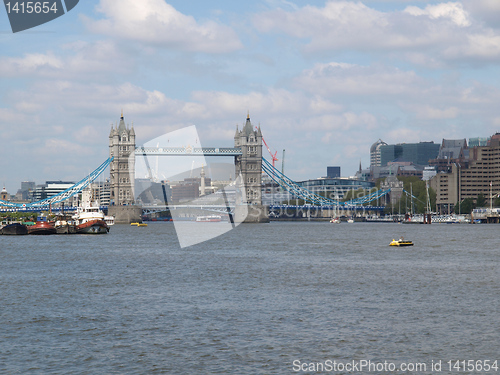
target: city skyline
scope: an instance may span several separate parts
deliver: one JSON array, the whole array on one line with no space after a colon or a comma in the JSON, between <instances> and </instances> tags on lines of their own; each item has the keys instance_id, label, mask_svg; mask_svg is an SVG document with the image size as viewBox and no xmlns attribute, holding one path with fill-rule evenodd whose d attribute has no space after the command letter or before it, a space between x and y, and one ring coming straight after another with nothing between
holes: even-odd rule
<instances>
[{"instance_id":1,"label":"city skyline","mask_svg":"<svg viewBox=\"0 0 500 375\"><path fill-rule=\"evenodd\" d=\"M167 132L195 124L205 146L231 146L237 123L241 129L249 110L253 125L261 125L263 137L279 158L286 148L285 173L296 181L326 174L326 166L340 166L345 175L353 175L361 162L366 168L370 161L369 148L379 138L390 144L490 136L499 130L500 118L494 106L500 97L498 77L500 46L500 3L483 0L447 2L415 0L359 1L258 1L254 3L146 0L139 4L131 0L87 0L59 19L30 30L14 34L10 32L6 12L0 12L0 80L0 128L2 135L0 158L0 180L11 194L15 194L21 181L79 180L104 161L108 153L107 138L111 123L118 123L122 109L126 122L135 125L138 145Z\"/></svg>"},{"instance_id":2,"label":"city skyline","mask_svg":"<svg viewBox=\"0 0 500 375\"><path fill-rule=\"evenodd\" d=\"M18 188L13 190L12 192L7 189L8 193L13 196L18 192L22 190L22 184L27 183L34 183L36 188L38 188L49 183L59 183L72 185L76 183L76 181L64 181L60 179L48 180L42 178L42 181L26 180L18 181ZM324 173L316 176L309 176L302 180L306 180L327 178L327 169L332 168L340 168L342 171L342 166L332 166L324 165ZM348 174L340 174L337 178L356 178L356 173L359 169L359 164L357 170L348 172ZM209 167L213 164L215 169L214 173L220 177L220 163L207 163ZM430 141L422 141L419 143L433 143L440 146L439 149L441 149L441 143L446 140L450 141L450 139L443 138L440 142ZM110 178L107 172L96 181L101 183L110 179ZM465 139L468 146L471 140L479 140L476 136L469 139ZM185 171L187 172L178 176L179 178L183 176L188 176L194 172ZM406 145L406 142L402 142L386 146ZM167 182L178 183L182 179L175 179ZM481 138L485 142L491 138L491 136L487 137ZM363 170L371 167L371 164L369 160L368 166L363 167ZM403 159L399 161L411 162L411 160ZM195 168L195 172L201 171L201 168ZM420 164L415 164L422 167L428 164ZM141 177L136 176L136 181L141 179ZM227 167L227 163L221 164ZM216 177L213 181L219 181ZM387 166L384 162L382 166ZM294 182L300 182L298 179ZM418 143L414 144L418 146ZM279 166L277 166L278 170Z\"/></svg>"}]
</instances>

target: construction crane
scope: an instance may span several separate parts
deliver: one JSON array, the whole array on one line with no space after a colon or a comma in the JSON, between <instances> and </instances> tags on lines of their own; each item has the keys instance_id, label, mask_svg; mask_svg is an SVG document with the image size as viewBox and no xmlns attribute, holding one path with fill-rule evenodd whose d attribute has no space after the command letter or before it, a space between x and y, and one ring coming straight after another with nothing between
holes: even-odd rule
<instances>
[{"instance_id":1,"label":"construction crane","mask_svg":"<svg viewBox=\"0 0 500 375\"><path fill-rule=\"evenodd\" d=\"M282 164L282 168L281 173L284 174L285 162L285 149L283 149Z\"/></svg>"},{"instance_id":2,"label":"construction crane","mask_svg":"<svg viewBox=\"0 0 500 375\"><path fill-rule=\"evenodd\" d=\"M273 154L270 149L265 140L263 136L262 138L263 142L272 158L272 164L274 168L275 166L275 162L279 160L276 156L277 155L277 151ZM254 128L258 129L257 127Z\"/></svg>"},{"instance_id":3,"label":"construction crane","mask_svg":"<svg viewBox=\"0 0 500 375\"><path fill-rule=\"evenodd\" d=\"M277 154L277 150L273 155L269 147L265 141L263 137L262 139L267 149L270 154L272 159L272 164L274 168L275 166L275 162L279 160L276 156Z\"/></svg>"}]
</instances>

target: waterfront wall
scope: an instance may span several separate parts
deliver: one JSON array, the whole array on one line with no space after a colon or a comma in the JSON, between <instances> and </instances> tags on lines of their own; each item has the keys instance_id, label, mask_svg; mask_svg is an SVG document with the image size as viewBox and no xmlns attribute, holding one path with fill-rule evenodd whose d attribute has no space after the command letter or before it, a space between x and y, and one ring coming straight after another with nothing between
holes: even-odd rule
<instances>
[{"instance_id":1,"label":"waterfront wall","mask_svg":"<svg viewBox=\"0 0 500 375\"><path fill-rule=\"evenodd\" d=\"M126 206L109 206L108 211L108 215L114 216L116 224L129 224L135 222L142 222L142 207L133 205L128 205Z\"/></svg>"},{"instance_id":2,"label":"waterfront wall","mask_svg":"<svg viewBox=\"0 0 500 375\"><path fill-rule=\"evenodd\" d=\"M262 205L236 205L234 213L234 221L237 223L265 223L269 222L269 207Z\"/></svg>"}]
</instances>

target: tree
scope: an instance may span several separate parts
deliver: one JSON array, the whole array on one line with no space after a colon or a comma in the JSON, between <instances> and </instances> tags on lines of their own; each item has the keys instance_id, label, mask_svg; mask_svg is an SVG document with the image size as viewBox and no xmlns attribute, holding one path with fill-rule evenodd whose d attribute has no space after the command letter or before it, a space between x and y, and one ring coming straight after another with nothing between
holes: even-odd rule
<instances>
[{"instance_id":1,"label":"tree","mask_svg":"<svg viewBox=\"0 0 500 375\"><path fill-rule=\"evenodd\" d=\"M493 204L495 207L499 207L500 205L500 197L498 197L494 200Z\"/></svg>"},{"instance_id":2,"label":"tree","mask_svg":"<svg viewBox=\"0 0 500 375\"><path fill-rule=\"evenodd\" d=\"M354 199L358 199L364 197L373 193L377 191L378 190L377 188L373 188L369 190L366 190L362 188L359 188L359 189L353 192L353 190L349 190L344 196L343 201L344 202L350 201ZM370 203L366 203L363 205L369 205L373 203L374 202Z\"/></svg>"},{"instance_id":3,"label":"tree","mask_svg":"<svg viewBox=\"0 0 500 375\"><path fill-rule=\"evenodd\" d=\"M415 176L406 177L398 176L398 180L402 181L404 190L409 193L411 192L415 198L413 198L413 208L415 213L425 213L427 204L427 191L426 182ZM407 202L407 209L410 210L411 204L411 197L403 195L403 196L400 202L402 211ZM431 208L435 207L436 201L436 194L433 189L429 188L429 194L430 204ZM399 208L399 202L394 205Z\"/></svg>"},{"instance_id":4,"label":"tree","mask_svg":"<svg viewBox=\"0 0 500 375\"><path fill-rule=\"evenodd\" d=\"M480 193L477 198L476 203L476 207L485 207L486 205L486 199L484 195L485 194Z\"/></svg>"},{"instance_id":5,"label":"tree","mask_svg":"<svg viewBox=\"0 0 500 375\"><path fill-rule=\"evenodd\" d=\"M476 206L473 199L471 198L467 198L462 201L463 202L459 202L455 205L454 210L454 211L457 215L458 213L465 214L470 214L472 211Z\"/></svg>"}]
</instances>

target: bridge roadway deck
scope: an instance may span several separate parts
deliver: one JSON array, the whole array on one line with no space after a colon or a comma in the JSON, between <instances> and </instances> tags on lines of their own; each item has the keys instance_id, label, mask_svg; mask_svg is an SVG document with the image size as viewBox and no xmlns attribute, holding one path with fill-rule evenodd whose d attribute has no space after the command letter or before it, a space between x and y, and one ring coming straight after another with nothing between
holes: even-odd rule
<instances>
[{"instance_id":1,"label":"bridge roadway deck","mask_svg":"<svg viewBox=\"0 0 500 375\"><path fill-rule=\"evenodd\" d=\"M270 205L269 208L270 210L285 209L291 209L295 210L304 209L334 210L338 209L341 211L383 211L385 207L379 206L341 206L337 207L333 205L324 206L306 205ZM178 209L194 208L199 209L225 209L229 208L233 210L235 206L231 204L227 206L223 205L174 205L170 206L164 205L142 205L143 210L155 210Z\"/></svg>"},{"instance_id":2,"label":"bridge roadway deck","mask_svg":"<svg viewBox=\"0 0 500 375\"><path fill-rule=\"evenodd\" d=\"M341 205L337 206L333 205L325 205L321 206L309 205L272 205L268 207L271 210L283 210L287 209L298 210L310 209L327 210L334 210L338 209L340 211L383 211L385 207L379 206L373 206L351 205L344 205L346 206Z\"/></svg>"},{"instance_id":3,"label":"bridge roadway deck","mask_svg":"<svg viewBox=\"0 0 500 375\"><path fill-rule=\"evenodd\" d=\"M188 147L136 147L135 151L135 155L164 156L237 156L242 155L241 148L227 148L207 147L199 148L187 146Z\"/></svg>"}]
</instances>

